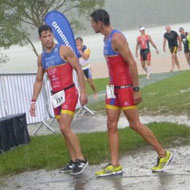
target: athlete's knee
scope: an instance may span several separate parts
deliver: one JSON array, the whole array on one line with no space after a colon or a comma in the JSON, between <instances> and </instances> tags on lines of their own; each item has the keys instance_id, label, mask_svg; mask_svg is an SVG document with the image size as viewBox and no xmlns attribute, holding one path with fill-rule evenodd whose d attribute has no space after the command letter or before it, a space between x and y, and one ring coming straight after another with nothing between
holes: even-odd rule
<instances>
[{"instance_id":1,"label":"athlete's knee","mask_svg":"<svg viewBox=\"0 0 190 190\"><path fill-rule=\"evenodd\" d=\"M62 132L62 133L66 135L71 132L71 130L70 126L64 124L60 124L60 129Z\"/></svg>"},{"instance_id":2,"label":"athlete's knee","mask_svg":"<svg viewBox=\"0 0 190 190\"><path fill-rule=\"evenodd\" d=\"M109 119L107 121L107 127L108 131L113 132L117 131L117 124L118 124L117 120Z\"/></svg>"},{"instance_id":3,"label":"athlete's knee","mask_svg":"<svg viewBox=\"0 0 190 190\"><path fill-rule=\"evenodd\" d=\"M130 128L131 128L137 132L141 132L140 131L142 127L142 123L141 125L140 121L131 121L129 122Z\"/></svg>"},{"instance_id":4,"label":"athlete's knee","mask_svg":"<svg viewBox=\"0 0 190 190\"><path fill-rule=\"evenodd\" d=\"M89 85L93 85L93 80L90 78L88 78L87 81Z\"/></svg>"}]
</instances>

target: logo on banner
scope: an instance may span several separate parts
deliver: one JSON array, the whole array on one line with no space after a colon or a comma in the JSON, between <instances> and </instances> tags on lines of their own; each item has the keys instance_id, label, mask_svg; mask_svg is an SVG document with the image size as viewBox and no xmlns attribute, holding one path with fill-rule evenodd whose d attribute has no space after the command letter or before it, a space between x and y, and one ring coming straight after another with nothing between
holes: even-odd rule
<instances>
[{"instance_id":1,"label":"logo on banner","mask_svg":"<svg viewBox=\"0 0 190 190\"><path fill-rule=\"evenodd\" d=\"M64 41L65 45L66 45L72 48L70 44L69 43L69 42L61 29L58 25L56 21L53 21L52 25L57 32L60 36L63 41Z\"/></svg>"}]
</instances>

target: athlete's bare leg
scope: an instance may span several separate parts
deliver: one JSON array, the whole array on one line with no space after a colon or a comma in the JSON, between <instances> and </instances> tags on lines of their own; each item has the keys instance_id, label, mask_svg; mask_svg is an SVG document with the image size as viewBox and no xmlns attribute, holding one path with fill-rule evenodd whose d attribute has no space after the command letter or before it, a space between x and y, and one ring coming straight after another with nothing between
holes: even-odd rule
<instances>
[{"instance_id":1,"label":"athlete's bare leg","mask_svg":"<svg viewBox=\"0 0 190 190\"><path fill-rule=\"evenodd\" d=\"M162 157L165 156L166 151L164 149L156 138L151 130L140 122L139 117L138 109L133 109L129 110L125 110L124 113L129 122L131 128L141 135L156 151L158 155L158 156Z\"/></svg>"},{"instance_id":2,"label":"athlete's bare leg","mask_svg":"<svg viewBox=\"0 0 190 190\"><path fill-rule=\"evenodd\" d=\"M97 99L97 92L96 87L92 79L90 78L88 78L87 81L92 90L94 94L94 99Z\"/></svg>"},{"instance_id":3,"label":"athlete's bare leg","mask_svg":"<svg viewBox=\"0 0 190 190\"><path fill-rule=\"evenodd\" d=\"M74 152L71 145L67 139L65 138L64 138L66 146L69 152L70 157L73 162L75 161L77 157ZM60 127L60 122L58 118L57 120L59 124Z\"/></svg>"},{"instance_id":4,"label":"athlete's bare leg","mask_svg":"<svg viewBox=\"0 0 190 190\"><path fill-rule=\"evenodd\" d=\"M171 55L172 61L170 72L173 72L174 71L175 63L175 54L174 53Z\"/></svg>"},{"instance_id":5,"label":"athlete's bare leg","mask_svg":"<svg viewBox=\"0 0 190 190\"><path fill-rule=\"evenodd\" d=\"M76 136L71 129L71 123L74 117L68 114L61 114L60 121L59 119L60 127L61 131L64 136L67 148L69 149L70 156L73 161L77 159L81 160L85 160L85 159L81 151L80 144L80 143L77 136Z\"/></svg>"},{"instance_id":6,"label":"athlete's bare leg","mask_svg":"<svg viewBox=\"0 0 190 190\"><path fill-rule=\"evenodd\" d=\"M178 59L177 54L175 54L175 63L177 66L178 70L180 70L179 60Z\"/></svg>"},{"instance_id":7,"label":"athlete's bare leg","mask_svg":"<svg viewBox=\"0 0 190 190\"><path fill-rule=\"evenodd\" d=\"M107 123L108 133L109 149L110 147L111 162L113 166L118 166L119 164L119 140L118 129L117 127L120 114L120 110L117 110L107 109Z\"/></svg>"},{"instance_id":8,"label":"athlete's bare leg","mask_svg":"<svg viewBox=\"0 0 190 190\"><path fill-rule=\"evenodd\" d=\"M147 66L147 74L146 78L149 79L150 79L151 69L151 64L150 60L146 60Z\"/></svg>"},{"instance_id":9,"label":"athlete's bare leg","mask_svg":"<svg viewBox=\"0 0 190 190\"><path fill-rule=\"evenodd\" d=\"M190 67L190 53L185 53L185 56L188 64Z\"/></svg>"},{"instance_id":10,"label":"athlete's bare leg","mask_svg":"<svg viewBox=\"0 0 190 190\"><path fill-rule=\"evenodd\" d=\"M147 68L145 63L146 62L141 60L141 65L143 69L146 73L147 75Z\"/></svg>"}]
</instances>

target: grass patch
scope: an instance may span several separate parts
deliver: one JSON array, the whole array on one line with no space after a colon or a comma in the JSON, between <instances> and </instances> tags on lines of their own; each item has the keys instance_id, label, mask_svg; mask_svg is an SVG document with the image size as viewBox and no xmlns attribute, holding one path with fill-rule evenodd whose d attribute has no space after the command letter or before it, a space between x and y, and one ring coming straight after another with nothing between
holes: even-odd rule
<instances>
[{"instance_id":1,"label":"grass patch","mask_svg":"<svg viewBox=\"0 0 190 190\"><path fill-rule=\"evenodd\" d=\"M143 102L139 105L139 109L145 111L147 115L148 114L152 113L157 114L172 114L176 115L189 114L190 112L190 72L186 71L181 74L158 82L154 84L149 85L142 88L142 92Z\"/></svg>"},{"instance_id":2,"label":"grass patch","mask_svg":"<svg viewBox=\"0 0 190 190\"><path fill-rule=\"evenodd\" d=\"M50 135L48 136L40 136L32 137L30 144L18 147L2 154L0 154L0 176L11 174L16 174L21 172L34 170L39 169L54 169L59 168L66 164L69 160L68 153L64 144L63 136L59 135ZM109 151L107 137L107 132L95 132L97 133L79 134L80 141L83 151L85 155L91 164L97 164L108 159L109 159ZM173 142L174 142L179 138L183 138L183 144L190 144L190 129L185 126L168 123L152 123L148 125L158 138L165 146L169 146ZM140 148L146 145L146 142L136 133L129 128L119 129L120 139L120 152L123 156L126 152Z\"/></svg>"},{"instance_id":3,"label":"grass patch","mask_svg":"<svg viewBox=\"0 0 190 190\"><path fill-rule=\"evenodd\" d=\"M190 114L190 73L189 71L185 71L180 74L177 75L167 79L162 80L153 84L148 85L144 87L141 89L143 101L142 102L139 106L139 111L140 109L141 114L150 115L166 114L168 115L172 114L177 115L187 114L186 115ZM104 100L100 100L94 104L89 104L88 107L93 110L97 111L101 111L101 113L105 106L105 102ZM101 90L106 82L105 79L99 79L101 86ZM100 83L97 83L97 87L98 85ZM140 76L143 77L145 76ZM104 88L105 90L105 85Z\"/></svg>"},{"instance_id":4,"label":"grass patch","mask_svg":"<svg viewBox=\"0 0 190 190\"><path fill-rule=\"evenodd\" d=\"M109 79L107 78L100 78L98 79L93 79L95 85L97 89L97 92L99 92L106 89L106 85L109 83ZM90 87L86 81L86 90L88 95L92 95L93 93L92 89Z\"/></svg>"}]
</instances>

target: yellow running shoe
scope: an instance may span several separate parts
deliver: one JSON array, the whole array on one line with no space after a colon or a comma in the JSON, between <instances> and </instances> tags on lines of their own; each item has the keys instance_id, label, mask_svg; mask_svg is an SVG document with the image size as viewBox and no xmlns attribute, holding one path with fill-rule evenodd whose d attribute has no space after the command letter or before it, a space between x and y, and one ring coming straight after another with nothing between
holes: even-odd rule
<instances>
[{"instance_id":1,"label":"yellow running shoe","mask_svg":"<svg viewBox=\"0 0 190 190\"><path fill-rule=\"evenodd\" d=\"M102 177L116 175L122 175L123 173L122 169L123 169L121 165L117 166L114 166L110 164L107 165L101 170L95 173L96 176L98 177Z\"/></svg>"},{"instance_id":2,"label":"yellow running shoe","mask_svg":"<svg viewBox=\"0 0 190 190\"><path fill-rule=\"evenodd\" d=\"M164 157L158 158L157 162L157 166L156 164L152 169L153 172L159 172L164 171L164 170L171 161L173 159L173 155L170 153L172 152L166 151L166 156Z\"/></svg>"}]
</instances>

